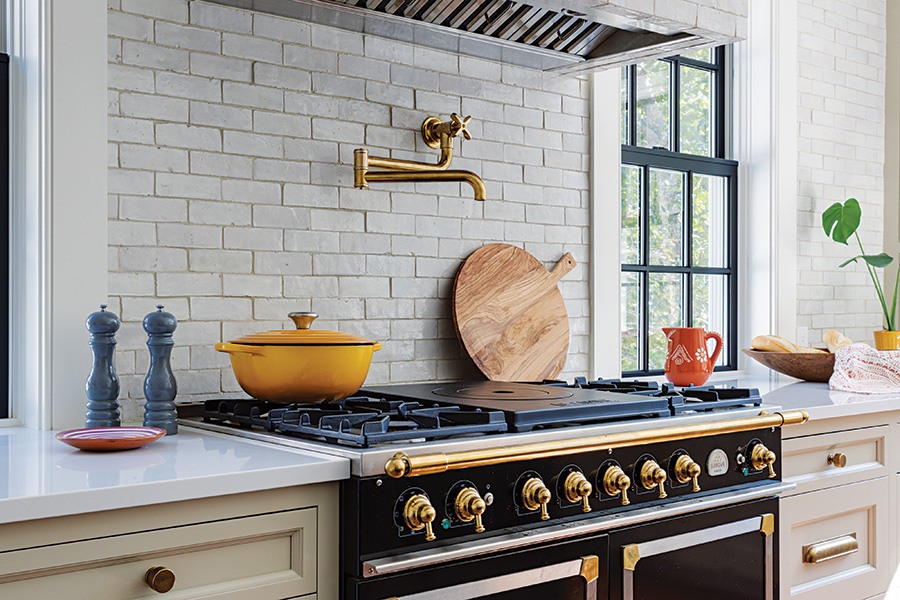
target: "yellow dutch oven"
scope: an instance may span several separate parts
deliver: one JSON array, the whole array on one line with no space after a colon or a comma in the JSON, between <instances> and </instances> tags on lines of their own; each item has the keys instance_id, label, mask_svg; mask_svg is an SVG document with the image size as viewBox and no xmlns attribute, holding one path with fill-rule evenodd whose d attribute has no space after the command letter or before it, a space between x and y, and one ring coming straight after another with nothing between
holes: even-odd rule
<instances>
[{"instance_id":1,"label":"yellow dutch oven","mask_svg":"<svg viewBox=\"0 0 900 600\"><path fill-rule=\"evenodd\" d=\"M239 384L249 395L261 400L283 404L298 402L324 402L345 398L359 390L366 378L374 352L381 348L381 343L342 332L310 329L311 324L317 315L313 313L297 312L288 314L298 328L294 330L274 330L253 334L224 343L216 343L215 350L229 353L233 370Z\"/></svg>"}]
</instances>

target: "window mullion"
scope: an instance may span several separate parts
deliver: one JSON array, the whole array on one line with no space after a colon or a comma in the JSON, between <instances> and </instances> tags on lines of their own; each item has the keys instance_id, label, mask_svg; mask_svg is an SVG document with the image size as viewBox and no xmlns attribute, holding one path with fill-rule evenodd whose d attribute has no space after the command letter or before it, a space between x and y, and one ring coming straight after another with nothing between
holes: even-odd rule
<instances>
[{"instance_id":1,"label":"window mullion","mask_svg":"<svg viewBox=\"0 0 900 600\"><path fill-rule=\"evenodd\" d=\"M641 265L650 266L650 165L644 165L642 169L641 194ZM650 303L649 280L649 272L645 270L641 275L641 317L640 354L641 368L645 371L649 370L649 307Z\"/></svg>"},{"instance_id":2,"label":"window mullion","mask_svg":"<svg viewBox=\"0 0 900 600\"><path fill-rule=\"evenodd\" d=\"M680 74L679 61L676 59L671 61L670 66L670 101L669 105L670 111L670 137L671 135L670 147L671 151L680 153Z\"/></svg>"},{"instance_id":3,"label":"window mullion","mask_svg":"<svg viewBox=\"0 0 900 600\"><path fill-rule=\"evenodd\" d=\"M683 221L685 227L683 249L683 263L690 271L684 275L685 280L683 286L685 291L683 320L687 327L693 327L693 278L691 269L693 265L693 170L685 172L684 212Z\"/></svg>"}]
</instances>

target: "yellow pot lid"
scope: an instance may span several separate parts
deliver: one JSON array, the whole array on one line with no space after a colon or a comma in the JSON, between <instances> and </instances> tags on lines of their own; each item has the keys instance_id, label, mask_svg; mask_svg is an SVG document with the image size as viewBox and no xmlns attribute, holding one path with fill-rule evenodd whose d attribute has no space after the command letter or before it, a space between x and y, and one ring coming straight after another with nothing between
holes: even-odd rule
<instances>
[{"instance_id":1,"label":"yellow pot lid","mask_svg":"<svg viewBox=\"0 0 900 600\"><path fill-rule=\"evenodd\" d=\"M374 345L378 342L354 335L338 331L326 330L314 330L309 327L318 315L314 313L302 312L293 312L288 315L298 327L293 330L272 330L248 335L231 341L231 343L253 345L319 345L323 346L346 345Z\"/></svg>"}]
</instances>

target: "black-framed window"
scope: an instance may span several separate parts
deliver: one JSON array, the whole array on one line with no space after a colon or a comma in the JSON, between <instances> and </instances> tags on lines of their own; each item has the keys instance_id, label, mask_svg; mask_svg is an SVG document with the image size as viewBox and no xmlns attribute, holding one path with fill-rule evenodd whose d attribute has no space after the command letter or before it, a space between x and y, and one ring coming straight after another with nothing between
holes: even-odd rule
<instances>
[{"instance_id":1,"label":"black-framed window","mask_svg":"<svg viewBox=\"0 0 900 600\"><path fill-rule=\"evenodd\" d=\"M721 333L725 341L716 369L736 369L737 261L737 162L725 158L729 142L726 118L728 113L726 48L719 47L625 67L622 74L621 271L622 373L627 376L663 373L667 342L661 328L669 326L701 327Z\"/></svg>"},{"instance_id":2,"label":"black-framed window","mask_svg":"<svg viewBox=\"0 0 900 600\"><path fill-rule=\"evenodd\" d=\"M2 395L0 399L0 418L9 417L9 290L10 234L9 221L9 137L8 133L9 123L9 56L0 52L0 229L6 233L2 245L2 260L0 260L0 363L0 388Z\"/></svg>"}]
</instances>

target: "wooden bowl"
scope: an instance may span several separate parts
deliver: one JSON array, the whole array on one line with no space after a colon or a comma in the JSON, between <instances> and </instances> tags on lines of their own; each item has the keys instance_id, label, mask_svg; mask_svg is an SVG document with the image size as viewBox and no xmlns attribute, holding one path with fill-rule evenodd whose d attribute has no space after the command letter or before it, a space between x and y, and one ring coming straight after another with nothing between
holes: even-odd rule
<instances>
[{"instance_id":1,"label":"wooden bowl","mask_svg":"<svg viewBox=\"0 0 900 600\"><path fill-rule=\"evenodd\" d=\"M814 382L828 382L833 372L835 358L833 353L795 353L760 351L749 349L742 349L744 353L763 365L782 374L802 380Z\"/></svg>"}]
</instances>

